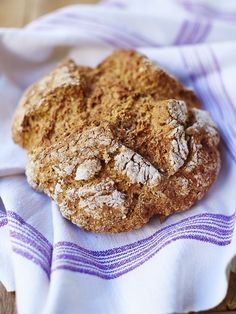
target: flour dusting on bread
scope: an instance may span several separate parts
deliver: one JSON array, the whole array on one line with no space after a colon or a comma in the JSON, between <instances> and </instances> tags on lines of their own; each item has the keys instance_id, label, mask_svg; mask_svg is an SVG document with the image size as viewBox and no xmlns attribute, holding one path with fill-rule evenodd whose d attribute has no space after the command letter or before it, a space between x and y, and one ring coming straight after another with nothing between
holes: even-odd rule
<instances>
[{"instance_id":1,"label":"flour dusting on bread","mask_svg":"<svg viewBox=\"0 0 236 314\"><path fill-rule=\"evenodd\" d=\"M139 53L129 50L116 50L95 68L80 66L70 59L55 68L46 76L31 86L24 94L15 113L12 129L14 141L28 150L28 161L26 173L29 184L34 188L44 192L56 202L63 216L82 228L96 232L121 232L137 229L145 225L153 215L169 216L174 213L188 209L204 196L216 179L220 169L219 132L209 113L201 109L201 105L197 96L174 77Z\"/></svg>"}]
</instances>

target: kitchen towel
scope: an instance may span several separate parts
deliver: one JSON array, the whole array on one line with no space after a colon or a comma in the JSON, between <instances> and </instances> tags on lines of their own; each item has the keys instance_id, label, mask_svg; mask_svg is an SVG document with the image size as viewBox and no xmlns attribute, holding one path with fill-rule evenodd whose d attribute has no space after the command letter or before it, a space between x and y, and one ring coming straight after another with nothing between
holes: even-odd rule
<instances>
[{"instance_id":1,"label":"kitchen towel","mask_svg":"<svg viewBox=\"0 0 236 314\"><path fill-rule=\"evenodd\" d=\"M236 251L236 192L236 91L235 87L236 69L236 2L228 0L223 2L183 0L118 0L102 2L96 5L79 5L69 6L40 18L22 29L0 29L0 226L0 279L9 291L16 291L18 314L62 314L66 313L97 314L149 314L176 313L208 309L218 304L226 296L228 277ZM119 234L98 234L84 231L62 218L56 205L45 195L35 191L28 185L25 175L26 152L12 142L11 135L11 120L19 98L28 86L45 74L64 58L71 57L81 64L94 66L114 49L119 47L138 50L168 70L186 85L193 88L202 101L204 108L210 112L221 132L221 146L222 168L218 179L207 195L188 211L171 216L162 225L156 217L140 230Z\"/></svg>"}]
</instances>

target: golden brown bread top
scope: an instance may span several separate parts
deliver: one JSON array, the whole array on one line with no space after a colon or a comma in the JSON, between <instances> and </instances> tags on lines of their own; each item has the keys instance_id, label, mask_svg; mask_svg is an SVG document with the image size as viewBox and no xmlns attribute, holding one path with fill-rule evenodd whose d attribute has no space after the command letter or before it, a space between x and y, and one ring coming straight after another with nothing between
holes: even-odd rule
<instances>
[{"instance_id":1,"label":"golden brown bread top","mask_svg":"<svg viewBox=\"0 0 236 314\"><path fill-rule=\"evenodd\" d=\"M206 122L207 117L201 115L202 111L198 109L188 109L183 102L171 100L162 102L162 107L171 112L174 118L170 120L160 119L163 123L160 128L151 134L147 140L160 138L166 148L166 157L165 170L161 166L163 159L161 153L157 154L158 146L149 150L149 154L152 158L147 159L137 151L123 144L116 136L116 130L107 122L101 122L99 126L86 126L82 132L73 132L61 141L44 149L39 148L32 151L30 155L30 162L27 168L28 181L34 188L42 190L57 202L63 215L76 224L88 230L103 232L117 232L130 230L141 227L152 215L157 214L166 216L174 212L188 208L198 199L200 199L215 179L220 165L218 152L216 148L219 138L215 125L211 122ZM178 119L184 128L180 140L175 130L178 126ZM188 142L187 146L182 147L181 140ZM166 120L170 126L165 133ZM186 118L180 116L181 111L185 114Z\"/></svg>"},{"instance_id":2,"label":"golden brown bread top","mask_svg":"<svg viewBox=\"0 0 236 314\"><path fill-rule=\"evenodd\" d=\"M84 229L99 232L120 232L140 228L155 214L167 216L175 212L184 210L190 207L206 193L217 177L220 167L220 158L218 149L219 135L216 126L207 112L200 109L200 102L193 92L185 88L180 82L152 63L145 57L133 51L117 50L94 69L79 66L70 60L60 65L47 76L30 87L23 97L16 112L13 124L13 139L28 150L29 160L27 167L27 177L30 184L35 188L43 191L55 200L64 216Z\"/></svg>"},{"instance_id":3,"label":"golden brown bread top","mask_svg":"<svg viewBox=\"0 0 236 314\"><path fill-rule=\"evenodd\" d=\"M78 127L91 121L101 119L108 114L112 117L114 109L124 116L138 97L144 96L151 97L155 100L171 99L172 98L185 100L189 107L200 107L199 101L192 91L184 88L182 84L173 77L160 68L153 64L145 57L133 51L121 50L117 50L109 57L94 69L89 68L76 65L72 60L67 60L61 64L45 77L29 87L23 96L20 102L13 121L12 134L15 142L26 148L31 148L38 145L42 140L46 142L51 143L61 136L61 132L70 131L74 126ZM120 105L124 100L126 108ZM80 118L77 119L78 114Z\"/></svg>"},{"instance_id":4,"label":"golden brown bread top","mask_svg":"<svg viewBox=\"0 0 236 314\"><path fill-rule=\"evenodd\" d=\"M71 60L69 60L64 62L50 72L50 74L32 85L26 91L20 101L13 120L12 132L14 141L25 148L28 148L38 144L42 141L49 141L55 132L57 136L60 136L61 132L71 128L73 126L74 118L78 114L84 114L86 81L83 73L91 70L87 67L78 66ZM67 116L62 126L60 121L66 116Z\"/></svg>"}]
</instances>

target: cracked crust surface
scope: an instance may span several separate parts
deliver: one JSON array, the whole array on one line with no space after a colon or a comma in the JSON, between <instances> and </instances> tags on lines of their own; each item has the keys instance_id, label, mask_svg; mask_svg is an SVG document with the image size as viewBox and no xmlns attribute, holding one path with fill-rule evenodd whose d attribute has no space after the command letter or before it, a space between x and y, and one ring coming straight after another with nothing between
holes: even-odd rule
<instances>
[{"instance_id":1,"label":"cracked crust surface","mask_svg":"<svg viewBox=\"0 0 236 314\"><path fill-rule=\"evenodd\" d=\"M63 216L84 229L99 232L120 232L140 228L154 215L166 216L189 208L206 193L217 177L220 167L220 158L218 149L219 135L216 127L209 114L199 108L200 104L193 92L184 88L182 84L143 56L133 51L117 50L94 69L78 66L71 60L60 65L45 78L32 86L24 95L16 112L13 124L13 139L28 150L29 159L26 172L28 181L33 188L44 191L58 204Z\"/></svg>"}]
</instances>

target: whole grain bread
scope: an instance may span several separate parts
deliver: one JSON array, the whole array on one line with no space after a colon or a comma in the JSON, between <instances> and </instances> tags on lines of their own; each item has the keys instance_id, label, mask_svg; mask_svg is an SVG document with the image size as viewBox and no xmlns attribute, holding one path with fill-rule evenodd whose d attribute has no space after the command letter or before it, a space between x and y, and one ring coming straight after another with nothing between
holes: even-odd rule
<instances>
[{"instance_id":1,"label":"whole grain bread","mask_svg":"<svg viewBox=\"0 0 236 314\"><path fill-rule=\"evenodd\" d=\"M13 140L28 150L29 159L26 172L28 180L32 187L45 192L56 202L65 217L84 229L99 232L121 232L140 228L154 215L166 216L189 208L207 192L217 177L220 168L219 141L219 134L216 126L207 112L200 109L200 102L194 93L183 86L180 82L142 55L133 51L117 50L94 69L79 66L69 60L60 65L47 76L30 87L23 96L17 109L13 123Z\"/></svg>"}]
</instances>

